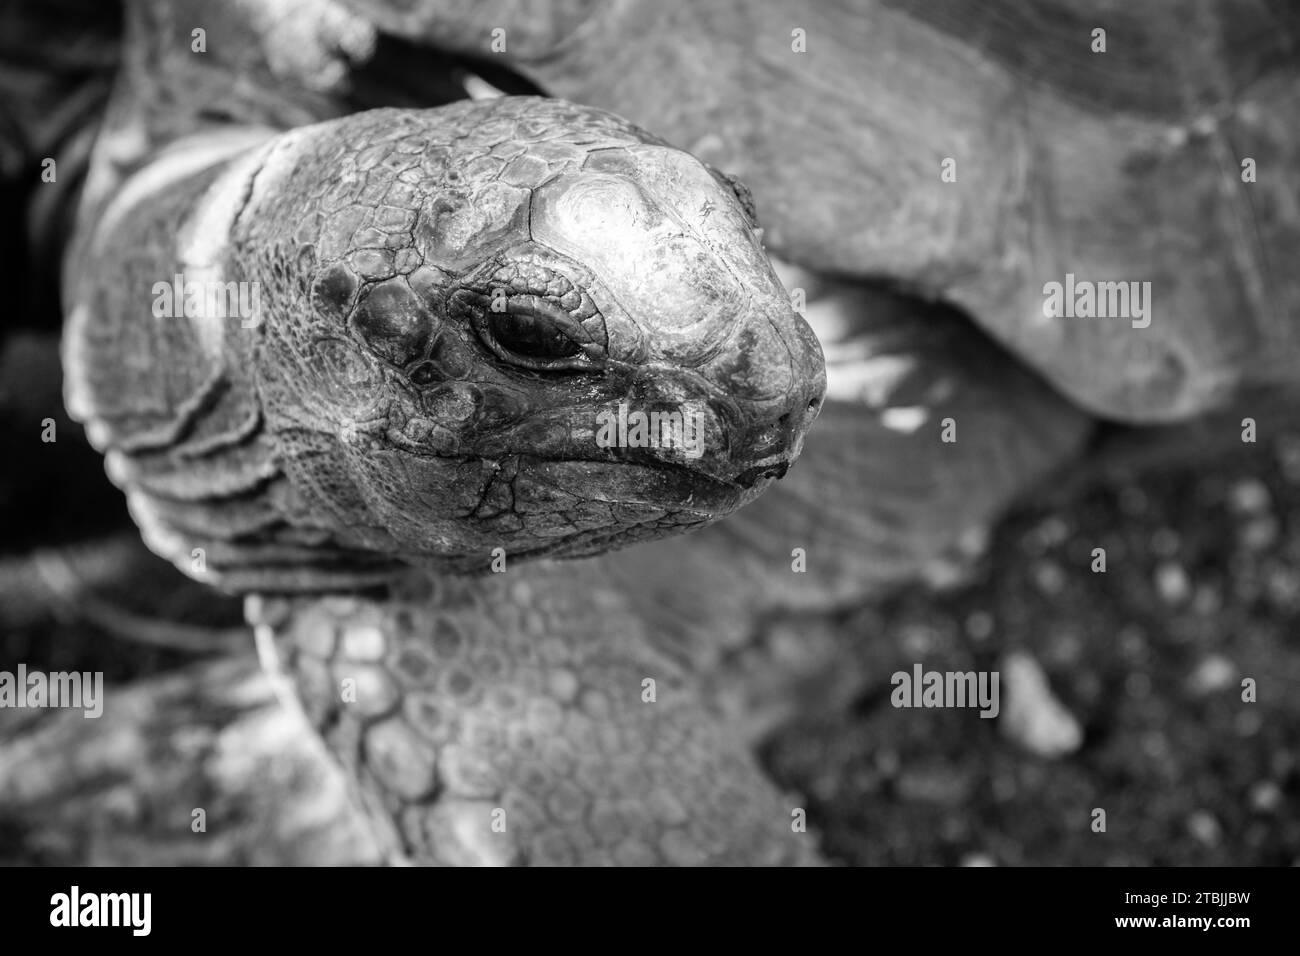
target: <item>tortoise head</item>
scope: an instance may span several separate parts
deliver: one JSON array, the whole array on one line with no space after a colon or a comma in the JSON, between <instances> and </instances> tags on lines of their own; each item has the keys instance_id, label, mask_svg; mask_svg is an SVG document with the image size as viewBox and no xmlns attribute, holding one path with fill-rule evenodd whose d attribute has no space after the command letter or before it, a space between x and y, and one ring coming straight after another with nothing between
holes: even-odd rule
<instances>
[{"instance_id":1,"label":"tortoise head","mask_svg":"<svg viewBox=\"0 0 1300 956\"><path fill-rule=\"evenodd\" d=\"M299 270L300 295L286 294L271 308L295 310L267 324L262 374L272 428L297 430L309 421L332 438L325 459L290 456L290 473L353 526L383 531L396 554L445 566L480 566L494 546L515 554L581 555L710 522L751 500L795 461L825 391L824 363L815 335L795 313L760 244L753 210L743 186L605 113L551 100L514 98L445 108L437 114L365 114L347 119L326 160L345 194L280 212L288 221L310 222L310 237L287 271ZM309 472L328 466L328 482Z\"/></svg>"}]
</instances>

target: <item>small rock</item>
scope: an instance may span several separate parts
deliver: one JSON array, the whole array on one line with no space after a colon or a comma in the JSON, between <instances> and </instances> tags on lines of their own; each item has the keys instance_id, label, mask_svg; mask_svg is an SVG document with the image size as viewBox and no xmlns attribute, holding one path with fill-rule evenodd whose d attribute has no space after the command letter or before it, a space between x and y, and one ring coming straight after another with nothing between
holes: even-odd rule
<instances>
[{"instance_id":1,"label":"small rock","mask_svg":"<svg viewBox=\"0 0 1300 956\"><path fill-rule=\"evenodd\" d=\"M971 576L971 563L951 555L947 555L926 561L918 571L924 584L937 593L942 593L954 591L966 584Z\"/></svg>"},{"instance_id":2,"label":"small rock","mask_svg":"<svg viewBox=\"0 0 1300 956\"><path fill-rule=\"evenodd\" d=\"M1279 525L1277 519L1271 515L1260 515L1249 520L1239 529L1238 536L1242 547L1253 552L1263 551L1272 546L1279 536Z\"/></svg>"},{"instance_id":3,"label":"small rock","mask_svg":"<svg viewBox=\"0 0 1300 956\"><path fill-rule=\"evenodd\" d=\"M1277 443L1277 455L1279 464L1284 477L1292 484L1300 484L1300 437L1292 436L1281 436Z\"/></svg>"},{"instance_id":4,"label":"small rock","mask_svg":"<svg viewBox=\"0 0 1300 956\"><path fill-rule=\"evenodd\" d=\"M932 589L940 593L955 590L969 582L980 558L987 552L991 537L990 528L983 526L974 526L965 529L960 535L954 548L925 562L919 570L921 579Z\"/></svg>"},{"instance_id":5,"label":"small rock","mask_svg":"<svg viewBox=\"0 0 1300 956\"><path fill-rule=\"evenodd\" d=\"M1216 818L1209 812L1201 810L1194 813L1190 816L1187 822L1188 829L1194 838L1209 847L1214 847L1219 843L1222 835L1221 827Z\"/></svg>"},{"instance_id":6,"label":"small rock","mask_svg":"<svg viewBox=\"0 0 1300 956\"><path fill-rule=\"evenodd\" d=\"M968 615L965 622L965 629L968 636L973 640L980 642L987 640L992 634L994 627L994 620L991 614L983 610L977 610Z\"/></svg>"},{"instance_id":7,"label":"small rock","mask_svg":"<svg viewBox=\"0 0 1300 956\"><path fill-rule=\"evenodd\" d=\"M1282 791L1273 781L1260 781L1251 788L1250 795L1250 804L1253 810L1263 813L1271 813L1279 807L1282 801Z\"/></svg>"},{"instance_id":8,"label":"small rock","mask_svg":"<svg viewBox=\"0 0 1300 956\"><path fill-rule=\"evenodd\" d=\"M901 636L901 645L904 651L913 658L919 659L923 657L937 645L934 632L928 628L920 625L908 625Z\"/></svg>"},{"instance_id":9,"label":"small rock","mask_svg":"<svg viewBox=\"0 0 1300 956\"><path fill-rule=\"evenodd\" d=\"M1064 542L1069 537L1070 531L1069 526L1062 517L1054 515L1041 522L1035 529L1035 533L1041 545L1045 548L1052 548Z\"/></svg>"},{"instance_id":10,"label":"small rock","mask_svg":"<svg viewBox=\"0 0 1300 956\"><path fill-rule=\"evenodd\" d=\"M1034 579L1039 590L1046 596L1056 596L1064 589L1065 581L1065 574L1060 565L1050 561L1043 561L1036 564L1034 570Z\"/></svg>"},{"instance_id":11,"label":"small rock","mask_svg":"<svg viewBox=\"0 0 1300 956\"><path fill-rule=\"evenodd\" d=\"M1239 712L1234 721L1234 729L1239 736L1248 737L1255 735L1261 729L1262 721L1258 710L1252 707Z\"/></svg>"},{"instance_id":12,"label":"small rock","mask_svg":"<svg viewBox=\"0 0 1300 956\"><path fill-rule=\"evenodd\" d=\"M958 551L967 558L974 559L982 557L987 551L992 538L991 528L986 525L977 525L965 529L961 534L957 543Z\"/></svg>"},{"instance_id":13,"label":"small rock","mask_svg":"<svg viewBox=\"0 0 1300 956\"><path fill-rule=\"evenodd\" d=\"M1147 640L1144 632L1138 625L1125 625L1118 634L1118 640L1121 651L1125 656L1133 658L1140 658L1145 656L1147 652Z\"/></svg>"},{"instance_id":14,"label":"small rock","mask_svg":"<svg viewBox=\"0 0 1300 956\"><path fill-rule=\"evenodd\" d=\"M1211 585L1202 584L1197 587L1193 605L1193 611L1200 616L1208 617L1218 612L1222 605L1222 599L1218 589Z\"/></svg>"},{"instance_id":15,"label":"small rock","mask_svg":"<svg viewBox=\"0 0 1300 956\"><path fill-rule=\"evenodd\" d=\"M1004 736L1028 751L1042 757L1055 758L1076 751L1081 744L1083 736L1080 724L1052 693L1046 676L1035 659L1026 653L1014 652L1003 659L1001 673L1001 712L999 723Z\"/></svg>"},{"instance_id":16,"label":"small rock","mask_svg":"<svg viewBox=\"0 0 1300 956\"><path fill-rule=\"evenodd\" d=\"M1247 478L1236 482L1230 489L1228 495L1229 506L1235 512L1241 514L1262 514L1270 508L1272 499L1268 487L1257 478Z\"/></svg>"},{"instance_id":17,"label":"small rock","mask_svg":"<svg viewBox=\"0 0 1300 956\"><path fill-rule=\"evenodd\" d=\"M119 824L128 826L137 825L146 812L145 802L140 794L127 787L114 787L105 794L98 796L101 808L109 819Z\"/></svg>"},{"instance_id":18,"label":"small rock","mask_svg":"<svg viewBox=\"0 0 1300 956\"><path fill-rule=\"evenodd\" d=\"M1166 561L1157 566L1155 577L1155 584L1160 597L1168 604L1172 605L1184 603L1190 597L1192 590L1190 579L1181 564L1171 561Z\"/></svg>"},{"instance_id":19,"label":"small rock","mask_svg":"<svg viewBox=\"0 0 1300 956\"><path fill-rule=\"evenodd\" d=\"M1064 667L1075 665L1082 657L1087 641L1082 635L1071 627L1066 627L1052 632L1044 648L1045 656L1050 665Z\"/></svg>"},{"instance_id":20,"label":"small rock","mask_svg":"<svg viewBox=\"0 0 1300 956\"><path fill-rule=\"evenodd\" d=\"M1141 737L1140 746L1143 753L1148 759L1155 761L1165 759L1170 753L1169 741L1163 732L1156 729L1145 734Z\"/></svg>"},{"instance_id":21,"label":"small rock","mask_svg":"<svg viewBox=\"0 0 1300 956\"><path fill-rule=\"evenodd\" d=\"M1237 668L1230 660L1220 654L1211 654L1202 659L1188 680L1188 687L1195 694L1203 696L1224 690L1235 683Z\"/></svg>"},{"instance_id":22,"label":"small rock","mask_svg":"<svg viewBox=\"0 0 1300 956\"><path fill-rule=\"evenodd\" d=\"M881 749L875 756L875 765L880 774L885 777L893 777L900 769L900 759L898 753L891 749Z\"/></svg>"},{"instance_id":23,"label":"small rock","mask_svg":"<svg viewBox=\"0 0 1300 956\"><path fill-rule=\"evenodd\" d=\"M994 859L987 854L981 853L969 853L962 857L960 865L963 867L993 867L997 865Z\"/></svg>"},{"instance_id":24,"label":"small rock","mask_svg":"<svg viewBox=\"0 0 1300 956\"><path fill-rule=\"evenodd\" d=\"M1266 579L1266 588L1269 599L1273 603L1287 609L1291 609L1300 604L1300 577L1290 566L1274 566L1268 571Z\"/></svg>"},{"instance_id":25,"label":"small rock","mask_svg":"<svg viewBox=\"0 0 1300 956\"><path fill-rule=\"evenodd\" d=\"M1162 557L1171 557L1178 553L1181 543L1181 538L1176 531L1168 527L1161 527L1153 532L1150 539L1150 547L1152 552Z\"/></svg>"}]
</instances>

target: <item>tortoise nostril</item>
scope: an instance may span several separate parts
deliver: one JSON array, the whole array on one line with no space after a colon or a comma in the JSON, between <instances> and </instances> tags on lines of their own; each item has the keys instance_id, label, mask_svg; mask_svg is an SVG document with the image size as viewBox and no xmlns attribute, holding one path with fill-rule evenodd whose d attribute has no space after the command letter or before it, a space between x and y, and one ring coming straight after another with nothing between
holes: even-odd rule
<instances>
[{"instance_id":1,"label":"tortoise nostril","mask_svg":"<svg viewBox=\"0 0 1300 956\"><path fill-rule=\"evenodd\" d=\"M773 479L778 480L784 477L789 468L789 461L780 461L765 465L754 466L740 473L733 479L733 483L747 489L752 487L764 479Z\"/></svg>"},{"instance_id":2,"label":"tortoise nostril","mask_svg":"<svg viewBox=\"0 0 1300 956\"><path fill-rule=\"evenodd\" d=\"M788 429L799 423L807 422L811 418L815 416L821 406L822 400L821 396L813 396L803 409L794 409L782 415L777 421L778 428Z\"/></svg>"}]
</instances>

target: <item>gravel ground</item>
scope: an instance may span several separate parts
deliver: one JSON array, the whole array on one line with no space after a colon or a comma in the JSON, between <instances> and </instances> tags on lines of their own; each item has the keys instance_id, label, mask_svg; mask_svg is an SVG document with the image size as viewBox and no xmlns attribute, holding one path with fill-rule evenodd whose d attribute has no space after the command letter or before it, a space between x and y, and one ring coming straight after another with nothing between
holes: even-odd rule
<instances>
[{"instance_id":1,"label":"gravel ground","mask_svg":"<svg viewBox=\"0 0 1300 956\"><path fill-rule=\"evenodd\" d=\"M781 732L766 750L768 765L784 784L807 795L810 824L820 829L829 855L848 864L1300 865L1300 436L1287 436L1271 445L1249 445L1197 467L1154 471L1120 485L1096 489L1067 507L1016 514L999 527L978 578L964 589L937 597L918 588L842 623L868 673L881 675L849 712L804 721ZM974 710L893 708L888 675L917 663L938 670L1001 669L1003 712L997 720L981 720ZM1009 669L1044 674L1051 690L1032 696L1018 720L1010 712ZM1106 573L1092 572L1093 548L1106 549ZM1257 702L1243 702L1242 680L1255 680ZM1106 832L1093 831L1094 808L1105 809Z\"/></svg>"}]
</instances>

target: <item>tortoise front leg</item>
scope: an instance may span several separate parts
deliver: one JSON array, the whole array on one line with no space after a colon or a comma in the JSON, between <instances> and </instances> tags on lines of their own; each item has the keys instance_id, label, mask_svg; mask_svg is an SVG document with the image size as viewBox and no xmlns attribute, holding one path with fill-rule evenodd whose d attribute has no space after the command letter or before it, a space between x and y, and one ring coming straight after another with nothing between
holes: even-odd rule
<instances>
[{"instance_id":1,"label":"tortoise front leg","mask_svg":"<svg viewBox=\"0 0 1300 956\"><path fill-rule=\"evenodd\" d=\"M654 646L648 627L628 614L618 590L605 582L583 580L600 573L589 564L543 564L473 581L413 579L389 598L331 597L250 602L250 616L262 639L273 637L277 655L309 718L359 785L371 815L391 824L389 834L413 862L444 864L781 864L816 861L815 838L801 826L803 814L772 787L742 742L695 695L695 682Z\"/></svg>"}]
</instances>

